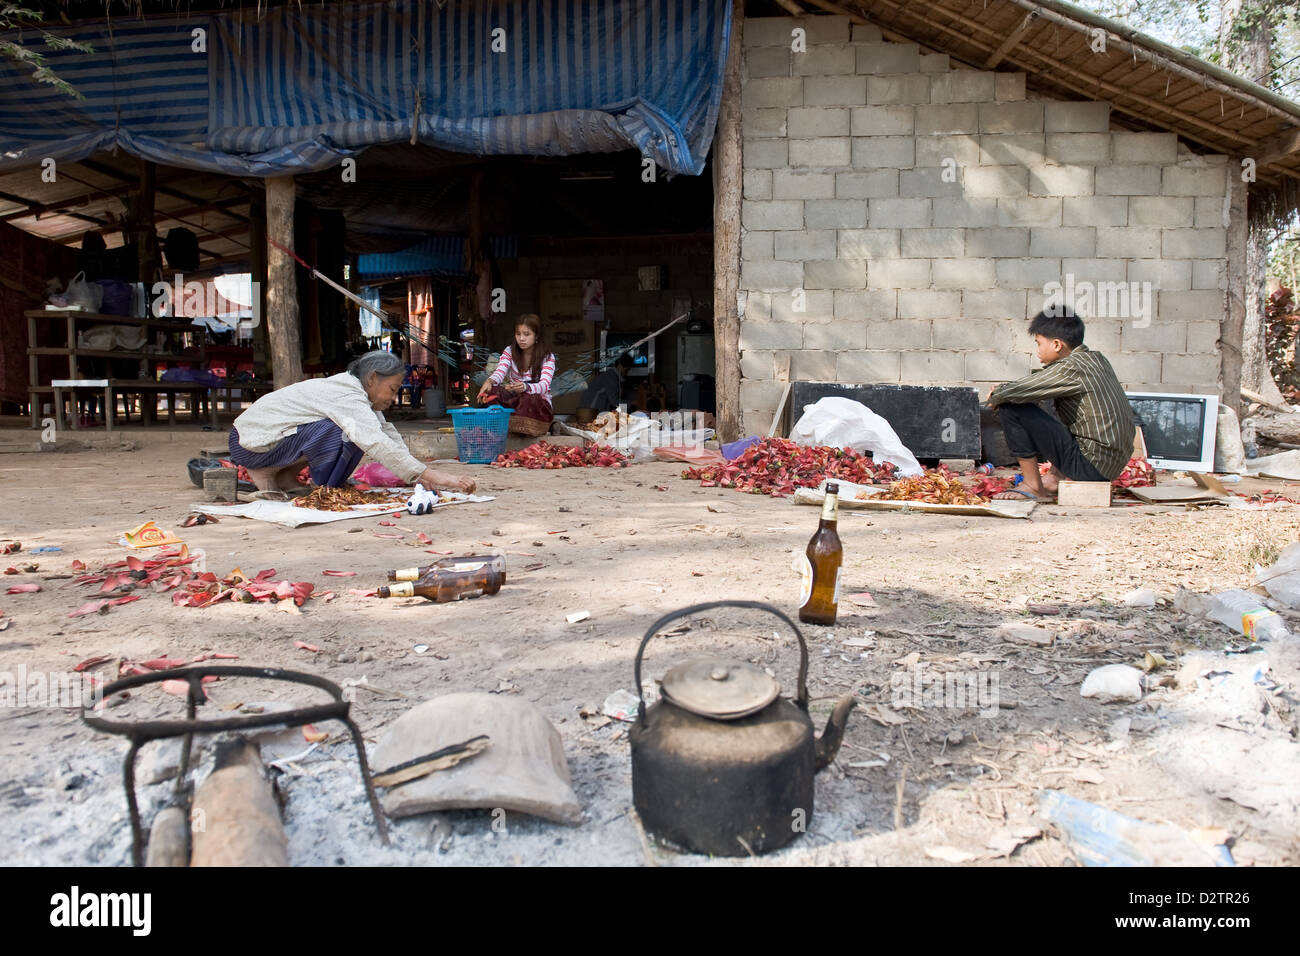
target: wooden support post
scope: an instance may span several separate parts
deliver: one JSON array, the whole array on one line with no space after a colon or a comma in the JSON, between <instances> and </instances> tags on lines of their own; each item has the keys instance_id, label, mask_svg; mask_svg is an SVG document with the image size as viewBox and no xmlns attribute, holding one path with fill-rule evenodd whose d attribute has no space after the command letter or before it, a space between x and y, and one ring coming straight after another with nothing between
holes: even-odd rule
<instances>
[{"instance_id":1,"label":"wooden support post","mask_svg":"<svg viewBox=\"0 0 1300 956\"><path fill-rule=\"evenodd\" d=\"M302 357L296 279L296 268L294 259L274 246L267 249L268 275L266 320L270 345L273 380L276 388L283 388L302 380ZM290 250L294 249L294 209L296 186L293 176L267 178L266 183L267 232L269 239Z\"/></svg>"},{"instance_id":2,"label":"wooden support post","mask_svg":"<svg viewBox=\"0 0 1300 956\"><path fill-rule=\"evenodd\" d=\"M270 350L267 320L268 258L268 246L266 240L266 227L267 217L265 201L255 197L250 203L249 219L250 268L255 300L254 304L255 316L252 343L255 375L260 378L269 378L271 374L270 363Z\"/></svg>"},{"instance_id":3,"label":"wooden support post","mask_svg":"<svg viewBox=\"0 0 1300 956\"><path fill-rule=\"evenodd\" d=\"M721 441L730 442L741 437L739 324L740 230L743 169L743 145L741 135L741 91L743 0L733 0L730 42L714 146L714 327L716 366L716 430Z\"/></svg>"},{"instance_id":4,"label":"wooden support post","mask_svg":"<svg viewBox=\"0 0 1300 956\"><path fill-rule=\"evenodd\" d=\"M1247 252L1249 228L1247 210L1248 185L1241 178L1239 161L1230 158L1226 168L1227 186L1229 200L1226 251L1226 277L1227 287L1219 340L1220 366L1218 384L1220 402L1227 405L1240 415L1243 355L1242 349L1247 297Z\"/></svg>"},{"instance_id":5,"label":"wooden support post","mask_svg":"<svg viewBox=\"0 0 1300 956\"><path fill-rule=\"evenodd\" d=\"M146 284L146 289L151 288L160 267L160 261L155 221L156 164L142 159L139 163L139 191L134 204L132 221L129 226L130 238L137 243L138 269L138 280Z\"/></svg>"}]
</instances>

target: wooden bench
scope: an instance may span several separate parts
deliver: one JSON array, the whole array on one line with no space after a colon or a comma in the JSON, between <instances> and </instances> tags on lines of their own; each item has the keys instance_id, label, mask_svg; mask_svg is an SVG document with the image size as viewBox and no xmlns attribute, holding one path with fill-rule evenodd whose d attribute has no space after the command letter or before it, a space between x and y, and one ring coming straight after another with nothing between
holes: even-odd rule
<instances>
[{"instance_id":1,"label":"wooden bench","mask_svg":"<svg viewBox=\"0 0 1300 956\"><path fill-rule=\"evenodd\" d=\"M129 398L133 395L141 396L142 425L156 424L156 401L160 393L168 397L167 424L174 425L178 394L189 394L192 420L197 420L202 406L206 404L210 423L213 428L218 427L216 394L209 386L196 383L121 379L63 379L52 381L53 400L57 428L62 429L78 430L78 423L75 405L71 415L65 418L64 411L65 392L71 393L74 402L77 391L92 389L103 392L106 428L111 433L116 415L117 397L122 396L124 417L130 422Z\"/></svg>"}]
</instances>

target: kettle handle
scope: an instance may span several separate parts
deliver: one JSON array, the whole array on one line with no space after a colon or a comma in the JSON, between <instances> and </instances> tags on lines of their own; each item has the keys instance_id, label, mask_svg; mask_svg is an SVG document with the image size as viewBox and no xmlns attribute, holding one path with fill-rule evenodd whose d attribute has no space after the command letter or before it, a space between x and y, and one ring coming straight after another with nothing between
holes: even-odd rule
<instances>
[{"instance_id":1,"label":"kettle handle","mask_svg":"<svg viewBox=\"0 0 1300 956\"><path fill-rule=\"evenodd\" d=\"M637 651L634 668L634 678L639 700L638 717L644 722L646 709L641 680L641 668L644 649L649 642L664 626L673 621L709 610L722 607L749 608L770 612L789 625L797 637L800 648L800 662L795 702L805 713L808 708L807 678L808 662L808 649L804 638L795 622L781 610L762 602L738 600L724 600L693 605L667 614L653 623L645 635Z\"/></svg>"}]
</instances>

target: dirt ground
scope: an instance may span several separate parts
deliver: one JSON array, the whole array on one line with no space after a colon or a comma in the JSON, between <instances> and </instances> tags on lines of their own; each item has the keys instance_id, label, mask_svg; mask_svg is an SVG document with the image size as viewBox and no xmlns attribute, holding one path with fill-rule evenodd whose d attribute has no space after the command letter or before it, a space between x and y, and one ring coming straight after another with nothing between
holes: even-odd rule
<instances>
[{"instance_id":1,"label":"dirt ground","mask_svg":"<svg viewBox=\"0 0 1300 956\"><path fill-rule=\"evenodd\" d=\"M70 618L67 613L92 597L67 579L74 558L93 569L124 557L118 534L149 518L173 530L200 496L183 468L214 436L136 439L133 449L0 454L0 538L21 540L24 551L3 563L39 562L38 571L5 577L4 583L41 583L41 592L0 596L0 672L66 672L85 657L193 657L211 650L239 655L238 663L308 670L338 683L363 681L352 710L372 749L392 721L421 700L461 690L520 695L535 703L559 731L585 819L571 828L512 813L498 826L487 809L396 820L390 849L376 837L346 736L337 732L309 754L299 731L284 732L264 745L280 764L291 862L300 865L362 864L689 865L711 862L644 841L632 813L627 724L579 714L632 682L633 655L649 623L670 610L713 599L758 599L794 613L799 585L790 563L817 525L816 509L682 480L679 466L655 463L619 469L509 470L455 464L497 500L389 520L412 531L380 527L375 517L296 529L233 518L179 532L220 577L236 567L336 591L334 601L309 600L297 616L260 604L181 608L159 593L99 615ZM1121 507L1088 512L1041 505L1030 520L870 512L842 513L844 595L870 592L876 608L843 601L835 628L808 627L811 709L818 729L838 696L858 694L839 759L817 777L816 806L805 835L761 863L1066 865L1082 862L1077 846L1037 811L1042 792L1057 790L1148 823L1169 824L1212 844L1226 836L1237 864L1300 864L1300 748L1295 737L1300 651L1296 637L1230 655L1228 630L1173 608L1177 588L1205 592L1252 584L1251 567L1300 537L1300 510L1280 504L1263 509ZM120 771L125 744L82 725L76 709L0 707L0 834L12 865L130 865L130 833ZM505 550L510 580L497 596L449 605L358 597L346 592L382 584L385 570L432 560L415 538L422 530L440 551ZM719 612L649 650L646 667L651 677L694 652L718 648L770 668L792 695L797 661L794 643L776 619ZM993 706L905 706L898 693L918 673L983 674L998 690ZM1164 656L1140 703L1101 704L1078 693L1088 671L1110 662L1140 665L1147 650ZM225 680L209 686L212 711L250 700L320 701L309 693ZM154 689L126 705L132 716L182 716L182 700ZM1055 637L1048 647L1001 639L996 626L1009 621L1042 625ZM172 792L170 783L139 785L146 825ZM1122 599L1138 587L1161 596L1155 608L1127 607ZM323 577L326 568L357 571L355 578ZM581 609L591 619L568 625L566 615ZM145 753L142 772L166 761Z\"/></svg>"}]
</instances>

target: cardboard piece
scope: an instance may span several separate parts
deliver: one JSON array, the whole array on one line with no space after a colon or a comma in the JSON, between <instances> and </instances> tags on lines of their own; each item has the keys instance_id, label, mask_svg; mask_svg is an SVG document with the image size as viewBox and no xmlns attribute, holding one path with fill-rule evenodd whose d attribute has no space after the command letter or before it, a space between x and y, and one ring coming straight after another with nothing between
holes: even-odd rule
<instances>
[{"instance_id":1,"label":"cardboard piece","mask_svg":"<svg viewBox=\"0 0 1300 956\"><path fill-rule=\"evenodd\" d=\"M1158 485L1154 487L1131 487L1126 490L1142 501L1152 504L1178 504L1211 502L1225 500L1230 494L1214 475L1192 472L1190 475L1195 484L1195 488L1177 484Z\"/></svg>"},{"instance_id":2,"label":"cardboard piece","mask_svg":"<svg viewBox=\"0 0 1300 956\"><path fill-rule=\"evenodd\" d=\"M839 508L846 511L861 510L904 510L927 513L972 515L1011 518L1028 518L1038 502L1030 500L1019 501L995 500L982 505L952 505L892 500L878 497L887 491L887 486L862 485L840 480ZM821 505L825 498L824 481L818 489L797 488L792 500L796 504ZM868 496L859 499L858 494Z\"/></svg>"}]
</instances>

